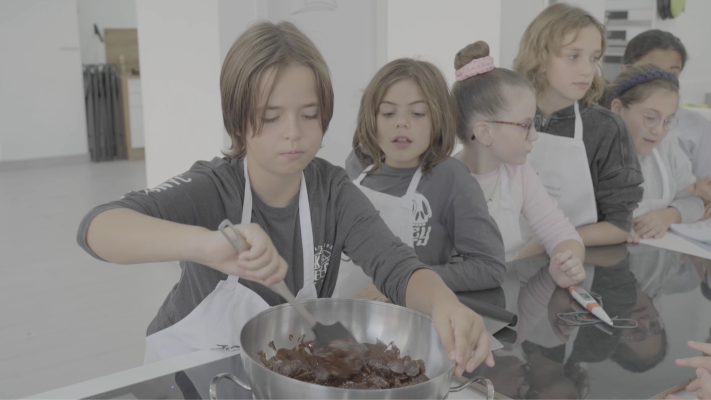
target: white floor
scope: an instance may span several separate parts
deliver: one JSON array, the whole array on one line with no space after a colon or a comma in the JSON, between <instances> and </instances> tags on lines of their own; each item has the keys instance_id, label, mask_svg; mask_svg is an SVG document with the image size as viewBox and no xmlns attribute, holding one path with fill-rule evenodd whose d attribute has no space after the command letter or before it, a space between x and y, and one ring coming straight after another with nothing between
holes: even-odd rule
<instances>
[{"instance_id":1,"label":"white floor","mask_svg":"<svg viewBox=\"0 0 711 400\"><path fill-rule=\"evenodd\" d=\"M94 206L119 198L127 191L145 188L145 162L120 161L5 172L0 172L0 398L21 398L141 365L144 351L145 329L169 291L179 278L179 266L171 263L130 266L111 265L97 260L86 254L76 243L76 231L81 218Z\"/></svg>"}]
</instances>

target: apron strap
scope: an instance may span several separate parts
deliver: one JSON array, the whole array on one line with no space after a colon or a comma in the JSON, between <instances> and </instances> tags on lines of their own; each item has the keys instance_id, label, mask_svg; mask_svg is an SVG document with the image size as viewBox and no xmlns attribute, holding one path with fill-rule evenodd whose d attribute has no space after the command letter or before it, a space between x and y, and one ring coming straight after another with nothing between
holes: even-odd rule
<instances>
[{"instance_id":1,"label":"apron strap","mask_svg":"<svg viewBox=\"0 0 711 400\"><path fill-rule=\"evenodd\" d=\"M415 192L420 181L422 176L422 172L421 167L418 167L418 168L412 178L405 195L406 197L410 197L414 196Z\"/></svg>"},{"instance_id":2,"label":"apron strap","mask_svg":"<svg viewBox=\"0 0 711 400\"><path fill-rule=\"evenodd\" d=\"M245 156L243 160L243 164L245 183L244 197L243 201L242 210L242 215L241 219L240 224L247 224L251 223L251 216L253 205L253 196L247 166L247 157Z\"/></svg>"},{"instance_id":3,"label":"apron strap","mask_svg":"<svg viewBox=\"0 0 711 400\"><path fill-rule=\"evenodd\" d=\"M315 282L315 250L309 200L305 179L305 174L302 172L299 195L299 219L301 235L303 260L304 287ZM253 205L253 196L249 179L247 157L245 156L243 163L245 183L245 193L243 201L241 224L250 224ZM234 277L230 275L228 280Z\"/></svg>"},{"instance_id":4,"label":"apron strap","mask_svg":"<svg viewBox=\"0 0 711 400\"><path fill-rule=\"evenodd\" d=\"M581 117L579 109L579 102L576 101L574 104L575 122L574 139L577 140L582 141L583 139L583 126Z\"/></svg>"},{"instance_id":5,"label":"apron strap","mask_svg":"<svg viewBox=\"0 0 711 400\"><path fill-rule=\"evenodd\" d=\"M654 157L660 171L662 179L662 198L668 205L671 201L671 193L668 170L664 164L660 154L657 147L653 151Z\"/></svg>"},{"instance_id":6,"label":"apron strap","mask_svg":"<svg viewBox=\"0 0 711 400\"><path fill-rule=\"evenodd\" d=\"M374 165L371 164L371 165L365 168L364 170L354 182L357 185L359 185L364 178L366 175L367 177L367 173L373 169Z\"/></svg>"},{"instance_id":7,"label":"apron strap","mask_svg":"<svg viewBox=\"0 0 711 400\"><path fill-rule=\"evenodd\" d=\"M422 171L419 166L412 178L408 187L405 197L411 197L413 196L420 181L422 176ZM357 179L353 181L355 185L360 185L365 176L367 176L367 173L373 169L374 165L371 165L364 169Z\"/></svg>"},{"instance_id":8,"label":"apron strap","mask_svg":"<svg viewBox=\"0 0 711 400\"><path fill-rule=\"evenodd\" d=\"M309 199L306 183L305 175L302 171L301 184L299 198L299 218L302 244L303 264L303 283L304 287L315 282L315 250Z\"/></svg>"}]
</instances>

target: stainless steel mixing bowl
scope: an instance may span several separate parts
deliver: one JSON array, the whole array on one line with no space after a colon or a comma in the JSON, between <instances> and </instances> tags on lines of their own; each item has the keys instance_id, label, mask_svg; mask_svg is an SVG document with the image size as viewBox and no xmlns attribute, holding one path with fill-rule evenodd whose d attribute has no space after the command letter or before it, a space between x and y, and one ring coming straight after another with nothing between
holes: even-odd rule
<instances>
[{"instance_id":1,"label":"stainless steel mixing bowl","mask_svg":"<svg viewBox=\"0 0 711 400\"><path fill-rule=\"evenodd\" d=\"M450 388L454 365L448 358L430 318L423 314L400 306L372 301L348 299L318 299L303 302L304 306L322 323L329 324L340 320L359 342L375 343L377 339L385 343L394 342L400 349L402 355L424 360L430 381L416 385L402 388L375 390L343 389L310 384L275 373L263 366L257 354L260 350L266 352L269 358L275 353L267 345L273 340L277 349L294 347L298 337L305 334L307 340L313 338L313 334L292 307L286 304L271 308L257 315L246 324L241 332L241 359L249 384L230 374L220 374L213 378L210 387L211 398L216 400L217 384L221 379L226 378L233 381L245 389L252 391L254 398L261 399L445 399L449 392L462 390L475 381L487 386L488 398L493 398L494 393L493 384L484 378L473 378L458 387ZM290 341L290 334L294 339Z\"/></svg>"}]
</instances>

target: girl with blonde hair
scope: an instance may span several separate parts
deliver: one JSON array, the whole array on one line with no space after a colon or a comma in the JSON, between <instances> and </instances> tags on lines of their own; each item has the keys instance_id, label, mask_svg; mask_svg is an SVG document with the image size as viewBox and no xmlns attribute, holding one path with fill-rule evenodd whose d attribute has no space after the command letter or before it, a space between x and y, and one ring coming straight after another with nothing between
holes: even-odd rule
<instances>
[{"instance_id":1,"label":"girl with blonde hair","mask_svg":"<svg viewBox=\"0 0 711 400\"><path fill-rule=\"evenodd\" d=\"M610 245L625 242L632 226L632 213L642 196L642 173L623 120L609 110L596 105L604 91L604 81L598 70L598 63L606 49L605 28L594 17L584 10L559 2L547 8L528 26L521 40L519 53L514 63L514 69L530 81L536 91L537 109L534 125L540 136L529 157L530 164L539 175L548 192L578 231L586 246ZM522 250L523 254L539 253L542 248L534 238ZM524 225L525 238L532 237L531 229Z\"/></svg>"}]
</instances>

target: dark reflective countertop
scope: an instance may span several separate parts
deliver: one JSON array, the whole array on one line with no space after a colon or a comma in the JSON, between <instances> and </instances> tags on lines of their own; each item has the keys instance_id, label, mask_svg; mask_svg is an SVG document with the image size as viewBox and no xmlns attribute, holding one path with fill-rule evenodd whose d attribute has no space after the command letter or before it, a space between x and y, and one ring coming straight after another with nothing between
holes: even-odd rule
<instances>
[{"instance_id":1,"label":"dark reflective countertop","mask_svg":"<svg viewBox=\"0 0 711 400\"><path fill-rule=\"evenodd\" d=\"M711 275L711 261L644 245L621 245L587 250L585 266L587 277L582 285L585 289L602 297L604 310L612 317L635 319L639 325L635 330L611 330L601 326L570 327L558 324L558 313L574 312L574 299L567 291L556 287L548 271L548 257L534 257L510 263L503 289L506 310L518 314L518 324L513 329L503 349L494 352L496 364L495 368L481 367L472 374L486 376L492 380L498 392L511 398L580 399L649 399L695 376L693 370L675 367L674 359L700 355L687 348L687 340L711 342L711 291L708 286ZM492 295L492 302L500 302L499 295Z\"/></svg>"},{"instance_id":2,"label":"dark reflective countertop","mask_svg":"<svg viewBox=\"0 0 711 400\"><path fill-rule=\"evenodd\" d=\"M504 343L504 348L494 352L496 368L481 367L471 375L482 375L492 380L498 393L511 398L580 399L648 399L693 377L695 371L676 367L674 359L698 355L686 347L687 340L711 341L711 261L644 245L630 246L621 245L587 250L585 289L602 297L603 307L610 316L635 319L640 324L636 330L611 330L594 326L568 327L558 324L557 314L574 311L574 299L567 291L556 287L548 271L549 258L539 256L509 263L507 278L502 288L472 293L457 293L461 301L471 307L483 303L495 305L517 315L516 327L505 329L494 336ZM117 399L181 399L207 399L210 379L219 373L228 372L244 379L239 354L231 357L98 395L92 398ZM223 381L219 387L219 398L251 399L251 393L228 381Z\"/></svg>"}]
</instances>

